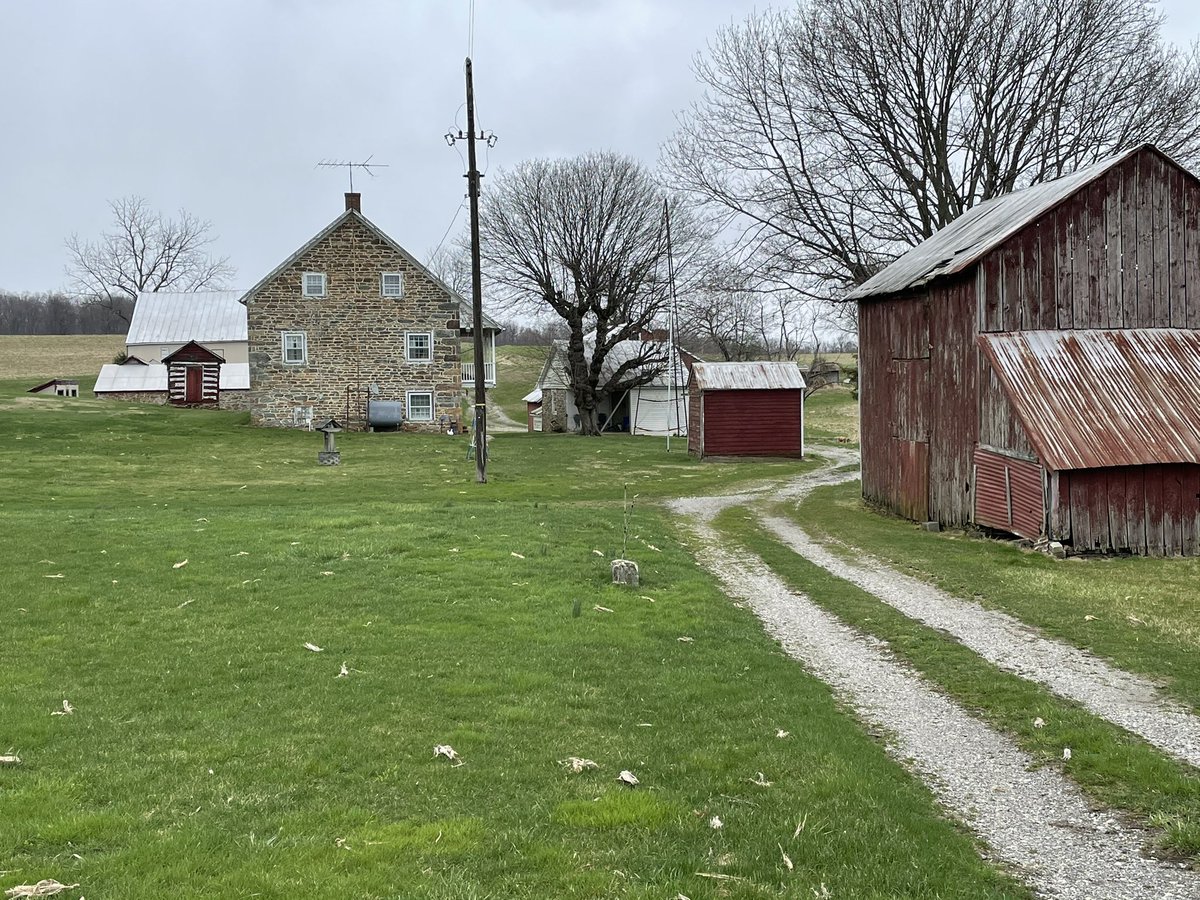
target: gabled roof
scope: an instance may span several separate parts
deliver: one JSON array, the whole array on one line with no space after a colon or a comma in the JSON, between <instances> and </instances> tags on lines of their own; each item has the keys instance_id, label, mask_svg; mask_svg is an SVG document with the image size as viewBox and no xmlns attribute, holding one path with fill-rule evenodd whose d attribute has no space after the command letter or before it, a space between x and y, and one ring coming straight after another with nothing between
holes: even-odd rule
<instances>
[{"instance_id":1,"label":"gabled roof","mask_svg":"<svg viewBox=\"0 0 1200 900\"><path fill-rule=\"evenodd\" d=\"M863 284L847 293L846 299L863 299L913 289L941 277L961 272L1035 220L1134 155L1146 151L1156 154L1172 166L1187 171L1150 144L1144 144L1054 180L1039 184L980 203L967 211L929 238L911 249Z\"/></svg>"},{"instance_id":2,"label":"gabled roof","mask_svg":"<svg viewBox=\"0 0 1200 900\"><path fill-rule=\"evenodd\" d=\"M458 302L460 327L464 330L470 329L472 320L471 303L448 285L358 210L347 209L240 297L242 305L253 301L253 295L293 265L350 219L355 218L384 244L404 258L406 262L427 277ZM502 330L501 326L484 312L484 329Z\"/></svg>"},{"instance_id":3,"label":"gabled roof","mask_svg":"<svg viewBox=\"0 0 1200 900\"><path fill-rule=\"evenodd\" d=\"M1172 463L1200 463L1200 332L1175 329L1131 329L1123 330L1030 331L980 335L978 341L1039 458L1050 469L1063 470Z\"/></svg>"},{"instance_id":4,"label":"gabled roof","mask_svg":"<svg viewBox=\"0 0 1200 900\"><path fill-rule=\"evenodd\" d=\"M799 367L793 362L752 362L696 362L692 370L699 390L764 390L777 389L802 390L807 386Z\"/></svg>"},{"instance_id":5,"label":"gabled roof","mask_svg":"<svg viewBox=\"0 0 1200 900\"><path fill-rule=\"evenodd\" d=\"M58 379L51 380L29 389L27 392L34 393L42 391L50 387L59 385L70 386L78 386L78 380Z\"/></svg>"},{"instance_id":6,"label":"gabled roof","mask_svg":"<svg viewBox=\"0 0 1200 900\"><path fill-rule=\"evenodd\" d=\"M204 292L139 292L126 340L127 345L184 343L192 340L216 344L248 341L246 310L238 301L241 295L240 291L208 291Z\"/></svg>"},{"instance_id":7,"label":"gabled roof","mask_svg":"<svg viewBox=\"0 0 1200 900\"><path fill-rule=\"evenodd\" d=\"M668 359L665 342L648 342L637 340L625 340L617 343L610 349L603 362L601 376L603 380L609 379L624 362L637 359L643 355L651 355L656 348L664 348L661 352L662 363L657 365L644 363L626 373L631 377L652 370L654 375L644 386L666 387L672 367L676 375L675 386L682 388L688 386L690 374L688 366L682 363L681 355L688 353L676 346ZM537 382L537 389L565 389L570 387L565 374L567 356L567 341L555 339ZM590 360L595 337L590 335L585 338L585 353Z\"/></svg>"},{"instance_id":8,"label":"gabled roof","mask_svg":"<svg viewBox=\"0 0 1200 900\"><path fill-rule=\"evenodd\" d=\"M224 363L224 359L207 347L193 340L182 346L170 354L162 358L160 362L164 364L169 364L177 358L184 358L190 362L198 361Z\"/></svg>"}]
</instances>

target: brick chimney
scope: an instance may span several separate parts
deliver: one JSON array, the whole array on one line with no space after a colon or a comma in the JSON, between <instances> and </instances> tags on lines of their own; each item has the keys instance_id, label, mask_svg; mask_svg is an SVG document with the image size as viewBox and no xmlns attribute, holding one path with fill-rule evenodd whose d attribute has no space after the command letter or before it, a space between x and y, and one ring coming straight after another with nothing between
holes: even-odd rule
<instances>
[{"instance_id":1,"label":"brick chimney","mask_svg":"<svg viewBox=\"0 0 1200 900\"><path fill-rule=\"evenodd\" d=\"M345 207L347 211L354 210L361 213L361 194L357 192L345 192Z\"/></svg>"}]
</instances>

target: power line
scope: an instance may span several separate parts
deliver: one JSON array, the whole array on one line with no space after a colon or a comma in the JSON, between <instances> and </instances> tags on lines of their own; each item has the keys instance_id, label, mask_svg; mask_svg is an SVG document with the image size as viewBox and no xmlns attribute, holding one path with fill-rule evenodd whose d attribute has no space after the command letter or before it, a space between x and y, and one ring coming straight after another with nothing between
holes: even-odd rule
<instances>
[{"instance_id":1,"label":"power line","mask_svg":"<svg viewBox=\"0 0 1200 900\"><path fill-rule=\"evenodd\" d=\"M461 202L459 206L456 210L454 216L435 249L432 252L430 257L432 260L440 250L450 232L454 226L460 213L467 204Z\"/></svg>"}]
</instances>

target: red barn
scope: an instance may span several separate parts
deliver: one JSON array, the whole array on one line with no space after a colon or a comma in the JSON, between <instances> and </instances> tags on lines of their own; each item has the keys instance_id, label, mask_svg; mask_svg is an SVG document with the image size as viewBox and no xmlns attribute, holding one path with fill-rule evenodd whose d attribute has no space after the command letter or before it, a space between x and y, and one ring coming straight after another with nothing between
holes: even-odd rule
<instances>
[{"instance_id":1,"label":"red barn","mask_svg":"<svg viewBox=\"0 0 1200 900\"><path fill-rule=\"evenodd\" d=\"M796 364L788 362L730 362L708 363L697 361L692 364L689 392L688 451L697 456L785 456L798 457L803 455L803 406L805 382Z\"/></svg>"},{"instance_id":2,"label":"red barn","mask_svg":"<svg viewBox=\"0 0 1200 900\"><path fill-rule=\"evenodd\" d=\"M863 497L914 519L957 525L973 523L1031 538L1048 537L1082 550L1196 555L1200 514L1200 180L1148 144L1062 178L979 204L848 295L858 302Z\"/></svg>"}]
</instances>

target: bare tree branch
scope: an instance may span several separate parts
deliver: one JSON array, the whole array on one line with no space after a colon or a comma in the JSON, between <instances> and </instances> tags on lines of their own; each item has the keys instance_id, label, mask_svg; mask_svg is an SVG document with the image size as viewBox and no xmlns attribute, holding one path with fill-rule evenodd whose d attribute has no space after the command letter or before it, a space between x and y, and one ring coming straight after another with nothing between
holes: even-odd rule
<instances>
[{"instance_id":1,"label":"bare tree branch","mask_svg":"<svg viewBox=\"0 0 1200 900\"><path fill-rule=\"evenodd\" d=\"M169 290L186 292L221 288L236 273L226 257L215 258L205 250L216 239L211 233L211 224L181 210L177 219L167 219L149 208L144 198L133 196L109 202L114 221L113 230L103 233L97 241L86 241L73 234L65 243L71 258L66 270L78 295L116 313L127 321L139 293Z\"/></svg>"},{"instance_id":2,"label":"bare tree branch","mask_svg":"<svg viewBox=\"0 0 1200 900\"><path fill-rule=\"evenodd\" d=\"M1054 177L1148 140L1186 165L1200 161L1200 44L1185 53L1162 41L1160 13L1145 0L805 0L790 11L754 14L742 25L721 30L694 66L707 94L680 118L678 135L663 151L674 185L731 217L754 276L811 297L836 297L982 200Z\"/></svg>"},{"instance_id":3,"label":"bare tree branch","mask_svg":"<svg viewBox=\"0 0 1200 900\"><path fill-rule=\"evenodd\" d=\"M703 227L634 160L611 153L594 153L568 160L533 160L499 175L485 196L480 215L481 255L489 282L513 309L539 313L550 310L567 325L568 382L572 387L584 434L600 433L596 409L601 398L651 380L666 363L665 348L645 344L645 352L614 365L604 365L614 347L652 327L665 312L668 294L664 200L671 209L673 246L678 269L684 274L708 236Z\"/></svg>"}]
</instances>

